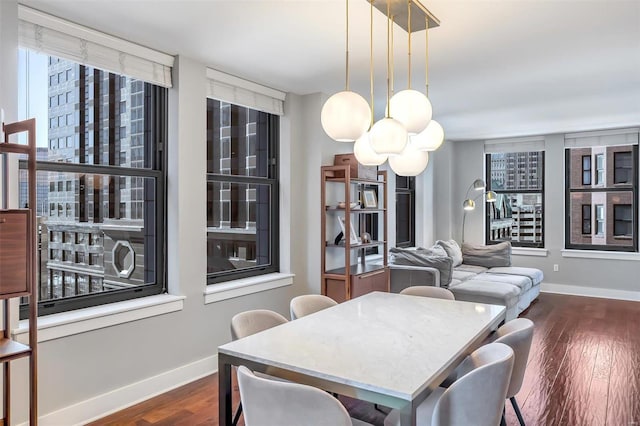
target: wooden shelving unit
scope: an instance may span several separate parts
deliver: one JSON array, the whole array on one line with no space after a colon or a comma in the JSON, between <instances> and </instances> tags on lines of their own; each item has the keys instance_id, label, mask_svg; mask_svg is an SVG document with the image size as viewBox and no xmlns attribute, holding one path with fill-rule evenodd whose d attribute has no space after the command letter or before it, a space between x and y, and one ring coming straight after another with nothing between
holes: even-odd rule
<instances>
[{"instance_id":1,"label":"wooden shelving unit","mask_svg":"<svg viewBox=\"0 0 640 426\"><path fill-rule=\"evenodd\" d=\"M37 398L37 273L37 220L35 211L36 201L36 140L35 135L36 123L34 118L24 121L2 125L5 137L0 143L0 153L23 154L27 156L28 172L28 209L6 209L8 202L8 195L3 192L2 207L0 214L0 299L3 305L4 319L2 336L0 340L0 361L3 365L3 400L4 418L2 424L11 425L11 361L29 356L29 380L30 384L29 425L36 426L38 421ZM29 344L26 345L11 339L11 298L27 297L29 301ZM11 135L27 132L27 144L10 143L9 139ZM8 173L5 173L4 179L9 179Z\"/></svg>"},{"instance_id":2,"label":"wooden shelving unit","mask_svg":"<svg viewBox=\"0 0 640 426\"><path fill-rule=\"evenodd\" d=\"M371 179L352 178L349 164L321 167L321 206L322 210L321 227L322 242L321 253L321 275L322 293L340 302L374 291L389 291L389 273L387 265L387 171L377 171L377 180ZM382 236L382 240L376 240L366 243L351 244L350 237L352 225L360 229L355 233L360 237L364 231L364 218L367 214L378 220L382 215L382 229L378 231ZM364 189L373 186L378 187L378 208L350 208L350 202L358 201ZM333 236L329 235L329 231L336 228L327 225L329 221L336 220L337 217L343 217L345 230L343 242L336 244ZM382 247L382 259L374 265L366 262L366 250L374 247ZM328 251L332 254L332 258L339 258L341 266L328 268ZM337 197L346 202L344 208L337 207L335 198L330 204L327 199Z\"/></svg>"}]
</instances>

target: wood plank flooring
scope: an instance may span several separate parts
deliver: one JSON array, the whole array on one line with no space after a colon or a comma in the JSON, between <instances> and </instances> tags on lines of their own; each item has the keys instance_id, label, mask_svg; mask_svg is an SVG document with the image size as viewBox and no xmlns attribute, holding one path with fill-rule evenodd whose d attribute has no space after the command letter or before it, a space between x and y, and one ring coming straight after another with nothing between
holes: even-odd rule
<instances>
[{"instance_id":1,"label":"wood plank flooring","mask_svg":"<svg viewBox=\"0 0 640 426\"><path fill-rule=\"evenodd\" d=\"M534 339L523 387L517 398L528 426L545 425L640 425L640 330L638 321L640 317L640 303L549 294L541 294L538 300L523 315L535 322ZM91 425L218 425L217 376L212 375L91 423ZM372 405L346 398L340 398L352 415L375 425L383 425L384 414L374 410ZM519 424L509 404L507 410L507 425ZM234 402L238 398L236 391Z\"/></svg>"}]
</instances>

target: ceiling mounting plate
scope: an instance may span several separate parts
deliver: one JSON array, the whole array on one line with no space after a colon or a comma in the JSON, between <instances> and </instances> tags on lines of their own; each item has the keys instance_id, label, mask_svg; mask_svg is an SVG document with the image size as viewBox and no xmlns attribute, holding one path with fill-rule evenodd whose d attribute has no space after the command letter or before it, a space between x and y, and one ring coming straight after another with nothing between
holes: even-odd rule
<instances>
[{"instance_id":1,"label":"ceiling mounting plate","mask_svg":"<svg viewBox=\"0 0 640 426\"><path fill-rule=\"evenodd\" d=\"M387 14L387 3L390 7L390 15L394 18L394 22L409 33L408 9L407 0L366 0L373 3L373 6L386 16ZM440 22L423 4L416 0L410 0L411 8L411 32L421 31L425 29L426 25L426 18L428 18L429 28L439 27Z\"/></svg>"}]
</instances>

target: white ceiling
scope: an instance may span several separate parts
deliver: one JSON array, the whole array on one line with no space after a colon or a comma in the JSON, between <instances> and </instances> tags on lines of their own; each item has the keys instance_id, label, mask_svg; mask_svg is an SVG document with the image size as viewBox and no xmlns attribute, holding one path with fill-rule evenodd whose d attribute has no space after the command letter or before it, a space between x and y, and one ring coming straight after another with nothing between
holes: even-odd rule
<instances>
[{"instance_id":1,"label":"white ceiling","mask_svg":"<svg viewBox=\"0 0 640 426\"><path fill-rule=\"evenodd\" d=\"M640 125L640 0L423 0L424 4L441 20L441 26L429 31L429 93L436 119L442 123L449 139L466 139L537 134ZM21 0L24 4L77 23L172 54L184 55L220 70L281 90L298 94L322 92L329 94L344 89L344 0L111 0ZM369 99L369 3L364 0L350 0L350 21L351 88ZM376 9L374 23L376 116L382 115L386 91L385 18ZM407 36L401 29L395 32L395 89L406 88ZM414 88L424 89L424 32L418 32L412 39Z\"/></svg>"}]
</instances>

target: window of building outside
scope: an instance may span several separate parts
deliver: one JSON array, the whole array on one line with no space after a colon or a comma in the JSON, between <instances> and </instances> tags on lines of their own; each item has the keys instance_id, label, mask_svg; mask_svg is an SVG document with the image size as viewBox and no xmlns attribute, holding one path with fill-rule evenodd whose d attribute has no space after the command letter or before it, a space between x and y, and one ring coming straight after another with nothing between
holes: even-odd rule
<instances>
[{"instance_id":1,"label":"window of building outside","mask_svg":"<svg viewBox=\"0 0 640 426\"><path fill-rule=\"evenodd\" d=\"M207 99L207 271L209 284L274 272L279 270L278 229L278 189L277 158L279 135L279 116L212 99Z\"/></svg>"},{"instance_id":2,"label":"window of building outside","mask_svg":"<svg viewBox=\"0 0 640 426\"><path fill-rule=\"evenodd\" d=\"M565 247L572 249L638 252L637 232L638 202L638 145L613 145L573 148L565 149L566 191L566 202ZM591 158L596 165L594 185L584 184L584 157ZM587 225L586 221L592 218L593 222ZM589 215L585 215L588 209Z\"/></svg>"},{"instance_id":3,"label":"window of building outside","mask_svg":"<svg viewBox=\"0 0 640 426\"><path fill-rule=\"evenodd\" d=\"M46 123L44 133L38 125L37 142L37 206L39 248L38 281L39 314L44 315L160 293L164 291L164 163L162 146L166 143L167 90L145 82L76 63L72 61L21 49L19 53L19 108L21 119L35 117L38 123ZM27 206L26 160L20 159L19 200L21 206ZM26 315L26 307L21 305L21 317Z\"/></svg>"},{"instance_id":4,"label":"window of building outside","mask_svg":"<svg viewBox=\"0 0 640 426\"><path fill-rule=\"evenodd\" d=\"M410 247L415 246L415 177L396 176L396 247Z\"/></svg>"},{"instance_id":5,"label":"window of building outside","mask_svg":"<svg viewBox=\"0 0 640 426\"><path fill-rule=\"evenodd\" d=\"M487 189L495 192L497 196L495 203L487 203L486 209L485 234L486 243L491 244L509 240L513 246L544 248L544 151L530 151L526 152L494 153L486 154L486 175Z\"/></svg>"},{"instance_id":6,"label":"window of building outside","mask_svg":"<svg viewBox=\"0 0 640 426\"><path fill-rule=\"evenodd\" d=\"M583 183L583 185L591 185L592 175L591 160L591 156L582 156Z\"/></svg>"}]
</instances>

